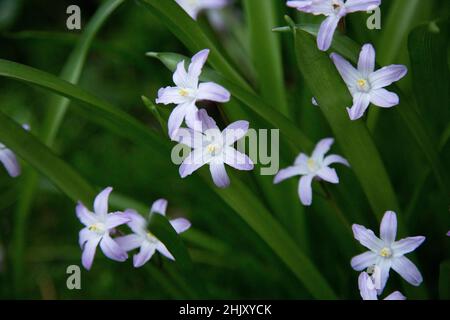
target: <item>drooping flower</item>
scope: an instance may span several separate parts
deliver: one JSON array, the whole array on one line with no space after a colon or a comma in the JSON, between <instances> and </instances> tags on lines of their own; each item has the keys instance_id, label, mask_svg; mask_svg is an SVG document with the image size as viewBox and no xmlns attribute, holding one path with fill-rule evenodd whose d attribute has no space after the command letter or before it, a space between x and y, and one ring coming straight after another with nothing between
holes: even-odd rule
<instances>
[{"instance_id":1,"label":"drooping flower","mask_svg":"<svg viewBox=\"0 0 450 320\"><path fill-rule=\"evenodd\" d=\"M170 137L172 138L185 120L188 126L200 130L201 124L197 114L198 110L196 103L197 101L204 100L219 102L228 102L230 99L230 93L223 87L213 82L199 83L199 78L203 67L209 55L209 50L205 49L193 56L187 72L185 68L185 62L181 61L177 66L177 68L173 75L173 80L176 86L161 88L158 93L158 97L155 103L170 104L175 104L177 105L172 112L168 121L168 129Z\"/></svg>"},{"instance_id":2,"label":"drooping flower","mask_svg":"<svg viewBox=\"0 0 450 320\"><path fill-rule=\"evenodd\" d=\"M363 47L359 57L358 68L356 69L340 55L335 53L331 54L332 59L344 81L345 81L353 98L353 106L347 109L351 120L356 120L361 118L371 103L376 106L384 108L390 108L399 104L399 99L398 95L385 89L384 88L401 79L407 74L407 68L402 65L393 65L387 66L375 71L375 50L371 44L366 44Z\"/></svg>"},{"instance_id":3,"label":"drooping flower","mask_svg":"<svg viewBox=\"0 0 450 320\"><path fill-rule=\"evenodd\" d=\"M312 204L312 188L311 184L314 178L323 180L335 184L339 183L339 179L335 170L335 169L329 167L331 164L338 163L348 166L350 166L347 160L340 156L333 154L325 157L325 155L329 150L334 142L333 138L327 138L320 141L316 146L311 156L309 158L306 154L302 153L296 158L294 165L281 170L277 174L274 179L274 183L276 184L291 177L300 175L301 177L299 182L298 191L300 199L303 205L308 206Z\"/></svg>"},{"instance_id":4,"label":"drooping flower","mask_svg":"<svg viewBox=\"0 0 450 320\"><path fill-rule=\"evenodd\" d=\"M358 279L358 283L360 294L363 300L378 300L378 296L376 287L374 279L370 276L369 276L367 272L362 272ZM406 298L403 294L398 291L395 291L382 300L406 300Z\"/></svg>"},{"instance_id":5,"label":"drooping flower","mask_svg":"<svg viewBox=\"0 0 450 320\"><path fill-rule=\"evenodd\" d=\"M116 238L117 242L124 251L129 251L140 248L140 252L133 256L133 265L137 268L142 266L151 259L156 250L173 261L175 259L162 242L148 230L149 218L150 220L152 214L158 214L165 215L167 206L167 200L163 199L159 199L153 203L148 219L146 219L134 210L127 210L127 213L131 220L128 225L134 233L126 236ZM187 219L181 218L177 218L169 221L177 233L181 233L184 232L190 228L191 224Z\"/></svg>"},{"instance_id":6,"label":"drooping flower","mask_svg":"<svg viewBox=\"0 0 450 320\"><path fill-rule=\"evenodd\" d=\"M86 226L79 232L79 244L83 251L82 256L82 264L88 271L91 268L98 244L105 255L112 260L123 262L128 258L127 254L115 241L110 235L115 228L129 222L130 218L122 212L108 213L108 200L113 188L109 187L98 194L94 202L94 212L89 211L82 203L78 203L76 210L77 217Z\"/></svg>"},{"instance_id":7,"label":"drooping flower","mask_svg":"<svg viewBox=\"0 0 450 320\"><path fill-rule=\"evenodd\" d=\"M233 146L234 143L246 135L250 124L246 121L237 121L231 124L221 132L214 120L210 117L204 109L198 112L202 125L201 131L196 131L191 128L181 128L175 140L192 148L191 152L183 162L179 169L180 176L184 178L190 175L204 165L208 164L214 182L218 187L223 188L229 186L230 182L228 175L225 168L226 164L236 169L248 171L253 170L254 165L251 159L246 155L236 150Z\"/></svg>"},{"instance_id":8,"label":"drooping flower","mask_svg":"<svg viewBox=\"0 0 450 320\"><path fill-rule=\"evenodd\" d=\"M230 0L176 0L177 3L195 20L196 20L198 15L200 11L204 10L213 9L218 9L222 8L228 4Z\"/></svg>"},{"instance_id":9,"label":"drooping flower","mask_svg":"<svg viewBox=\"0 0 450 320\"><path fill-rule=\"evenodd\" d=\"M450 231L448 231L447 236L450 236Z\"/></svg>"},{"instance_id":10,"label":"drooping flower","mask_svg":"<svg viewBox=\"0 0 450 320\"><path fill-rule=\"evenodd\" d=\"M317 38L317 44L319 49L323 51L327 51L331 45L335 31L337 28L339 21L349 13L361 11L370 11L380 6L382 0L301 0L295 1L288 1L287 5L302 12L309 13L316 15L323 15L328 16L321 25Z\"/></svg>"},{"instance_id":11,"label":"drooping flower","mask_svg":"<svg viewBox=\"0 0 450 320\"><path fill-rule=\"evenodd\" d=\"M376 237L373 231L367 229L363 226L355 224L352 227L355 239L359 241L364 246L371 250L354 257L351 261L351 265L355 271L361 271L372 266L377 266L380 271L381 282L379 292L380 294L384 288L389 277L389 273L391 268L395 270L401 277L414 286L419 286L423 280L421 273L413 263L407 258L404 255L413 251L423 243L426 238L422 236L410 237L395 241L397 230L397 222L396 213L388 210L384 215L380 227L380 238Z\"/></svg>"},{"instance_id":12,"label":"drooping flower","mask_svg":"<svg viewBox=\"0 0 450 320\"><path fill-rule=\"evenodd\" d=\"M13 151L7 148L4 144L0 143L0 161L3 165L10 176L14 178L19 176L21 172L21 168L17 158ZM30 128L28 124L25 124L22 127L29 132Z\"/></svg>"}]
</instances>

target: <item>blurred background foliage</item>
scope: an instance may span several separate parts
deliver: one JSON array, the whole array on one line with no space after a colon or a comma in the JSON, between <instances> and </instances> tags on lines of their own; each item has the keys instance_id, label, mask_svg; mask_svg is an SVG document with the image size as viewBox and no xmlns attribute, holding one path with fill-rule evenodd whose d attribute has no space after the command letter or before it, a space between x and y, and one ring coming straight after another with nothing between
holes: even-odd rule
<instances>
[{"instance_id":1,"label":"blurred background foliage","mask_svg":"<svg viewBox=\"0 0 450 320\"><path fill-rule=\"evenodd\" d=\"M131 143L92 123L70 108L52 149L96 187L114 186L116 193L149 207L154 200L161 197L169 199L169 216L187 216L193 223L193 229L182 236L205 283L204 298L310 298L309 293L272 251L238 215L195 175L185 180L179 179L177 166L173 165L167 152ZM80 224L75 215L74 204L44 177L40 175L37 193L21 233L25 249L20 270L11 261L16 249L12 241L16 233L17 209L27 172L34 170L23 163L23 175L17 179L11 179L2 168L0 175L0 298L68 299L73 298L190 298L196 296L172 262L156 256L142 269L133 269L130 261L118 263L107 260L99 251L91 272L82 271L82 290L68 290L66 286L66 266L80 263L81 252L77 243ZM142 104L141 94L154 99L158 88L171 83L171 74L162 64L145 56L148 51L175 52L190 56L190 52L147 10L134 1L126 1L110 17L93 42L79 86L121 108L147 126L159 130L158 123ZM439 275L448 272L448 265L441 264L449 257L449 239L443 236L450 227L448 195L444 195L430 174L418 194L414 193L428 165L408 131L404 130L397 112L382 112L372 132L392 181L411 235L426 235L428 240L417 252L418 265L424 276L423 293L409 287L406 296L439 298ZM14 61L58 75L82 32L66 30L66 7L72 3L81 6L83 27L103 1L0 0L0 58ZM362 250L358 245L341 236L337 218L319 201L310 208L302 208L298 201L295 182L272 188L283 196L279 219L291 236L313 260L340 298L358 298L357 273L351 270L350 259ZM384 0L382 6L382 29L370 31L365 26L367 14L359 13L347 16L345 33L359 44L370 42L376 44L378 57L383 64L400 63L410 66L407 37L413 28L425 22L448 18L450 3L445 0ZM332 135L327 123L311 102L311 97L296 67L292 36L279 33L287 91L289 116L313 141ZM20 123L29 123L33 133L39 132L52 94L0 77L0 109ZM226 24L214 31L234 63L252 84L255 78L246 18L241 1L236 1L220 13ZM329 186L348 222L363 224L375 230L380 222L374 219L362 190L351 170L339 170L341 185ZM448 104L422 110L423 120L434 134L434 142L442 138L449 123ZM321 19L290 11L281 0L274 3L277 26L285 25L283 15L287 13L304 23L318 23ZM267 197L251 175L238 174L270 209ZM400 86L413 100L415 89L411 72ZM443 144L441 158L447 169L450 158L449 147ZM281 167L291 163L295 156L290 150L282 160ZM395 274L388 285L398 290L402 281ZM296 228L298 218L306 225L301 231ZM209 25L204 14L199 23ZM271 176L264 180L270 184Z\"/></svg>"}]
</instances>

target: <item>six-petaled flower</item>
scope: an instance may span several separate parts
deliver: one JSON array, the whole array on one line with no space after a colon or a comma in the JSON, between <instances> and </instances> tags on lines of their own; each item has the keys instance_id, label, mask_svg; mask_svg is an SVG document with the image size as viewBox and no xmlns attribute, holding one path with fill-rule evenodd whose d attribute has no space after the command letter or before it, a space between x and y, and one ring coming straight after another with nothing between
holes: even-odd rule
<instances>
[{"instance_id":1,"label":"six-petaled flower","mask_svg":"<svg viewBox=\"0 0 450 320\"><path fill-rule=\"evenodd\" d=\"M380 239L373 232L363 226L355 224L352 227L355 238L364 246L371 250L354 257L351 261L351 266L357 271L361 271L372 266L377 266L380 271L381 281L379 293L383 290L389 277L389 273L391 268L395 270L398 274L411 284L415 286L419 286L423 280L421 274L415 265L407 258L404 255L413 251L423 243L426 238L422 236L410 237L395 241L397 230L397 220L396 213L388 210L384 215L380 227Z\"/></svg>"},{"instance_id":2,"label":"six-petaled flower","mask_svg":"<svg viewBox=\"0 0 450 320\"><path fill-rule=\"evenodd\" d=\"M175 139L175 140L192 148L191 152L180 166L179 171L181 177L185 178L204 165L208 163L214 183L221 188L229 187L230 181L225 168L226 164L236 169L248 171L253 170L254 165L251 159L244 154L236 150L233 146L234 143L246 135L250 124L246 121L237 121L231 124L222 131L217 126L214 120L210 117L204 109L198 112L202 125L201 131L197 131L190 128L181 128Z\"/></svg>"},{"instance_id":3,"label":"six-petaled flower","mask_svg":"<svg viewBox=\"0 0 450 320\"><path fill-rule=\"evenodd\" d=\"M108 213L108 201L112 188L108 187L98 194L94 202L94 212L89 211L82 203L78 203L76 209L76 213L79 219L85 226L79 233L79 243L83 251L82 256L82 265L88 270L91 268L94 258L97 246L99 245L104 254L109 258L116 261L122 262L126 260L128 256L126 252L110 236L114 229L119 226L129 222L130 220L128 216L122 212Z\"/></svg>"},{"instance_id":4,"label":"six-petaled flower","mask_svg":"<svg viewBox=\"0 0 450 320\"><path fill-rule=\"evenodd\" d=\"M201 100L205 100L217 102L226 102L230 100L230 93L223 87L213 82L199 83L199 78L203 67L209 55L209 50L205 49L194 55L189 66L188 71L186 71L184 61L179 62L173 76L173 80L176 86L161 88L158 93L158 97L155 103L170 104L175 104L177 105L172 112L168 121L168 127L169 135L172 139L181 126L184 119L189 127L199 130L201 127L201 122L198 117L198 110L196 103Z\"/></svg>"},{"instance_id":5,"label":"six-petaled flower","mask_svg":"<svg viewBox=\"0 0 450 320\"><path fill-rule=\"evenodd\" d=\"M171 260L175 260L175 259L162 242L148 230L148 225L152 214L157 214L166 215L167 200L163 199L159 199L153 203L150 212L150 214L147 219L142 216L134 210L127 210L127 214L131 220L127 224L133 232L132 234L116 238L117 242L124 251L129 251L140 248L139 252L133 258L133 265L137 268L142 266L151 259L156 250ZM189 221L183 218L178 218L176 219L170 220L170 223L177 233L182 233L189 229L191 225Z\"/></svg>"},{"instance_id":6,"label":"six-petaled flower","mask_svg":"<svg viewBox=\"0 0 450 320\"><path fill-rule=\"evenodd\" d=\"M300 154L296 159L293 166L280 170L273 180L275 184L294 176L301 176L299 183L298 190L299 196L302 203L307 206L311 205L312 201L312 187L311 185L314 178L320 179L335 184L339 183L339 179L335 170L335 169L329 167L331 164L338 163L348 166L350 166L347 160L340 156L333 154L328 156L324 156L329 150L334 141L331 137L320 141L316 146L311 156L310 157L303 153Z\"/></svg>"},{"instance_id":7,"label":"six-petaled flower","mask_svg":"<svg viewBox=\"0 0 450 320\"><path fill-rule=\"evenodd\" d=\"M386 108L390 108L399 104L399 98L397 94L389 91L384 88L401 79L407 74L407 68L402 65L391 65L375 71L375 50L371 44L366 44L363 47L359 57L358 68L354 68L351 64L338 54L334 53L330 55L332 59L344 81L345 81L353 98L353 106L347 110L351 120L356 120L362 117L371 103L379 107Z\"/></svg>"}]
</instances>

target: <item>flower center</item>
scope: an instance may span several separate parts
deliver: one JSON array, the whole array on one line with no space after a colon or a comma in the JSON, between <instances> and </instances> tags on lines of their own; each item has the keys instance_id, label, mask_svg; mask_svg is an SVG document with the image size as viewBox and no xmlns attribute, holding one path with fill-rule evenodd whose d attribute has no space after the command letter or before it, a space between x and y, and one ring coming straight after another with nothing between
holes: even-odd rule
<instances>
[{"instance_id":1,"label":"flower center","mask_svg":"<svg viewBox=\"0 0 450 320\"><path fill-rule=\"evenodd\" d=\"M89 226L88 229L89 230L98 234L101 234L105 233L106 229L106 228L105 224L101 223L96 223Z\"/></svg>"},{"instance_id":2,"label":"flower center","mask_svg":"<svg viewBox=\"0 0 450 320\"><path fill-rule=\"evenodd\" d=\"M189 95L189 91L186 89L180 89L179 92L180 95L184 97L190 96Z\"/></svg>"},{"instance_id":3,"label":"flower center","mask_svg":"<svg viewBox=\"0 0 450 320\"><path fill-rule=\"evenodd\" d=\"M369 82L365 79L360 79L358 80L357 81L357 86L360 91L367 92L370 90L370 86Z\"/></svg>"},{"instance_id":4,"label":"flower center","mask_svg":"<svg viewBox=\"0 0 450 320\"><path fill-rule=\"evenodd\" d=\"M318 170L319 167L317 163L314 159L310 158L307 161L307 166L309 170L313 172Z\"/></svg>"},{"instance_id":5,"label":"flower center","mask_svg":"<svg viewBox=\"0 0 450 320\"><path fill-rule=\"evenodd\" d=\"M214 156L218 154L221 150L221 147L217 144L211 144L207 146L207 149L208 153Z\"/></svg>"},{"instance_id":6,"label":"flower center","mask_svg":"<svg viewBox=\"0 0 450 320\"><path fill-rule=\"evenodd\" d=\"M388 258L392 256L392 252L390 248L384 247L385 248L381 249L379 253L381 257Z\"/></svg>"}]
</instances>

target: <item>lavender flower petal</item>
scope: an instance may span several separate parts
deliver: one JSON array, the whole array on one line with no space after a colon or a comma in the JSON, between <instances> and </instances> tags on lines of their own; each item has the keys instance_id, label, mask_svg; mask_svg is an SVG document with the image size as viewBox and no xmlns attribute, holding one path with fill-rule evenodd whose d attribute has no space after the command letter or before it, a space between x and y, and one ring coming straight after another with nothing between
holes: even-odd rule
<instances>
[{"instance_id":1,"label":"lavender flower petal","mask_svg":"<svg viewBox=\"0 0 450 320\"><path fill-rule=\"evenodd\" d=\"M344 158L343 157L338 155L333 154L324 158L323 163L324 166L328 166L332 164L337 163L345 165L349 167L350 167L350 165L348 161Z\"/></svg>"},{"instance_id":2,"label":"lavender flower petal","mask_svg":"<svg viewBox=\"0 0 450 320\"><path fill-rule=\"evenodd\" d=\"M223 131L224 140L226 145L231 145L242 138L247 134L249 127L249 123L248 121L244 121L240 120L242 121L237 121L232 123L226 127Z\"/></svg>"},{"instance_id":3,"label":"lavender flower petal","mask_svg":"<svg viewBox=\"0 0 450 320\"><path fill-rule=\"evenodd\" d=\"M370 74L374 72L375 68L375 51L372 45L370 44L365 44L363 47L359 57L358 65L358 69L361 73L364 78L367 78Z\"/></svg>"},{"instance_id":4,"label":"lavender flower petal","mask_svg":"<svg viewBox=\"0 0 450 320\"><path fill-rule=\"evenodd\" d=\"M104 254L110 259L121 262L125 261L128 257L127 253L107 234L105 234L102 238L100 242L100 246Z\"/></svg>"},{"instance_id":5,"label":"lavender flower petal","mask_svg":"<svg viewBox=\"0 0 450 320\"><path fill-rule=\"evenodd\" d=\"M323 159L325 154L329 151L334 142L334 139L332 138L327 138L320 140L317 144L312 154L311 158L316 159Z\"/></svg>"},{"instance_id":6,"label":"lavender flower petal","mask_svg":"<svg viewBox=\"0 0 450 320\"><path fill-rule=\"evenodd\" d=\"M188 230L191 226L191 222L188 220L184 218L178 218L170 221L170 223L175 230L178 234L182 233Z\"/></svg>"},{"instance_id":7,"label":"lavender flower petal","mask_svg":"<svg viewBox=\"0 0 450 320\"><path fill-rule=\"evenodd\" d=\"M115 238L114 241L125 251L130 251L140 247L142 243L142 238L135 234L131 234L124 236Z\"/></svg>"},{"instance_id":8,"label":"lavender flower petal","mask_svg":"<svg viewBox=\"0 0 450 320\"><path fill-rule=\"evenodd\" d=\"M369 80L371 84L373 89L378 89L383 88L390 85L394 82L398 81L404 77L407 73L407 68L403 65L390 65L392 66L387 66L380 69L376 71L369 76Z\"/></svg>"},{"instance_id":9,"label":"lavender flower petal","mask_svg":"<svg viewBox=\"0 0 450 320\"><path fill-rule=\"evenodd\" d=\"M140 249L139 253L133 256L133 264L135 268L138 268L142 266L151 259L151 258L155 252L156 246L152 244L147 241L144 241Z\"/></svg>"},{"instance_id":10,"label":"lavender flower petal","mask_svg":"<svg viewBox=\"0 0 450 320\"><path fill-rule=\"evenodd\" d=\"M107 229L111 229L127 223L130 222L130 218L125 214L122 212L116 212L107 215L106 226Z\"/></svg>"},{"instance_id":11,"label":"lavender flower petal","mask_svg":"<svg viewBox=\"0 0 450 320\"><path fill-rule=\"evenodd\" d=\"M21 171L21 169L18 161L14 153L10 150L5 148L0 150L0 160L11 177L16 177L20 175Z\"/></svg>"},{"instance_id":12,"label":"lavender flower petal","mask_svg":"<svg viewBox=\"0 0 450 320\"><path fill-rule=\"evenodd\" d=\"M411 237L405 238L393 243L392 248L394 256L400 256L404 255L413 251L418 247L425 241L425 237L421 236L417 236L415 237Z\"/></svg>"},{"instance_id":13,"label":"lavender flower petal","mask_svg":"<svg viewBox=\"0 0 450 320\"><path fill-rule=\"evenodd\" d=\"M211 162L210 165L210 170L213 180L217 187L221 188L225 188L229 186L230 185L230 181L223 162Z\"/></svg>"},{"instance_id":14,"label":"lavender flower petal","mask_svg":"<svg viewBox=\"0 0 450 320\"><path fill-rule=\"evenodd\" d=\"M92 238L85 243L82 254L82 264L86 270L90 270L94 259L97 246L101 240L101 236L97 236Z\"/></svg>"},{"instance_id":15,"label":"lavender flower petal","mask_svg":"<svg viewBox=\"0 0 450 320\"><path fill-rule=\"evenodd\" d=\"M347 13L351 13L359 11L369 11L373 10L381 5L381 0L347 0L345 4L346 9Z\"/></svg>"},{"instance_id":16,"label":"lavender flower petal","mask_svg":"<svg viewBox=\"0 0 450 320\"><path fill-rule=\"evenodd\" d=\"M377 254L371 251L367 251L352 258L351 263L352 268L357 271L361 271L367 268L376 264L377 258Z\"/></svg>"},{"instance_id":17,"label":"lavender flower petal","mask_svg":"<svg viewBox=\"0 0 450 320\"><path fill-rule=\"evenodd\" d=\"M406 300L406 298L403 294L398 291L396 291L387 296L384 300Z\"/></svg>"},{"instance_id":18,"label":"lavender flower petal","mask_svg":"<svg viewBox=\"0 0 450 320\"><path fill-rule=\"evenodd\" d=\"M79 235L79 245L82 250L86 242L96 237L95 233L91 232L87 227L80 230Z\"/></svg>"},{"instance_id":19,"label":"lavender flower petal","mask_svg":"<svg viewBox=\"0 0 450 320\"><path fill-rule=\"evenodd\" d=\"M224 163L236 169L240 170L249 171L253 170L254 166L254 165L251 159L246 155L242 153L231 147L226 147L224 151Z\"/></svg>"},{"instance_id":20,"label":"lavender flower petal","mask_svg":"<svg viewBox=\"0 0 450 320\"><path fill-rule=\"evenodd\" d=\"M158 213L165 216L168 203L169 202L165 199L157 199L152 205L150 212L154 213Z\"/></svg>"},{"instance_id":21,"label":"lavender flower petal","mask_svg":"<svg viewBox=\"0 0 450 320\"><path fill-rule=\"evenodd\" d=\"M101 192L97 195L94 201L94 211L96 215L106 217L106 216L108 212L108 202L109 196L113 189L111 187L107 187Z\"/></svg>"},{"instance_id":22,"label":"lavender flower petal","mask_svg":"<svg viewBox=\"0 0 450 320\"><path fill-rule=\"evenodd\" d=\"M168 122L168 127L169 135L171 138L175 136L183 121L186 115L186 113L190 104L191 103L185 103L187 104L182 104L174 108L169 117Z\"/></svg>"},{"instance_id":23,"label":"lavender flower petal","mask_svg":"<svg viewBox=\"0 0 450 320\"><path fill-rule=\"evenodd\" d=\"M173 81L178 88L187 88L189 87L188 76L188 75L185 68L185 61L183 60L177 64L177 67L173 75Z\"/></svg>"},{"instance_id":24,"label":"lavender flower petal","mask_svg":"<svg viewBox=\"0 0 450 320\"><path fill-rule=\"evenodd\" d=\"M395 241L397 230L397 220L395 212L391 211L387 211L384 215L380 225L380 236L382 240L384 240L387 244L391 244Z\"/></svg>"},{"instance_id":25,"label":"lavender flower petal","mask_svg":"<svg viewBox=\"0 0 450 320\"><path fill-rule=\"evenodd\" d=\"M392 268L404 279L409 283L415 286L419 286L423 280L422 276L420 272L417 268L407 257L401 256L402 257L397 257L392 260Z\"/></svg>"},{"instance_id":26,"label":"lavender flower petal","mask_svg":"<svg viewBox=\"0 0 450 320\"><path fill-rule=\"evenodd\" d=\"M180 167L179 171L181 178L184 178L190 175L201 167L208 162L211 158L206 154L205 153L203 149L194 149L183 162Z\"/></svg>"},{"instance_id":27,"label":"lavender flower petal","mask_svg":"<svg viewBox=\"0 0 450 320\"><path fill-rule=\"evenodd\" d=\"M375 252L377 252L382 249L384 245L383 241L376 237L372 230L366 229L363 225L353 224L352 228L355 239L359 241L362 245L371 250Z\"/></svg>"},{"instance_id":28,"label":"lavender flower petal","mask_svg":"<svg viewBox=\"0 0 450 320\"><path fill-rule=\"evenodd\" d=\"M303 205L308 206L310 206L312 202L312 188L311 184L314 177L314 175L305 175L300 178L298 190L299 196L301 201Z\"/></svg>"},{"instance_id":29,"label":"lavender flower petal","mask_svg":"<svg viewBox=\"0 0 450 320\"><path fill-rule=\"evenodd\" d=\"M201 83L198 88L198 92L197 99L200 100L205 100L217 102L222 103L228 102L230 100L230 96L231 96L230 92L223 87L215 83L211 82L207 82L205 83Z\"/></svg>"},{"instance_id":30,"label":"lavender flower petal","mask_svg":"<svg viewBox=\"0 0 450 320\"><path fill-rule=\"evenodd\" d=\"M341 76L348 86L350 87L354 86L361 77L361 76L360 72L356 69L346 60L341 56L339 54L333 53L332 52L331 57L332 59Z\"/></svg>"},{"instance_id":31,"label":"lavender flower petal","mask_svg":"<svg viewBox=\"0 0 450 320\"><path fill-rule=\"evenodd\" d=\"M358 278L358 285L360 293L361 296L363 300L378 300L377 294L376 290L369 288L368 283L372 281L369 276L366 272L362 272Z\"/></svg>"},{"instance_id":32,"label":"lavender flower petal","mask_svg":"<svg viewBox=\"0 0 450 320\"><path fill-rule=\"evenodd\" d=\"M316 174L322 179L328 182L335 184L339 183L339 179L335 169L323 166L320 170L318 170Z\"/></svg>"},{"instance_id":33,"label":"lavender flower petal","mask_svg":"<svg viewBox=\"0 0 450 320\"><path fill-rule=\"evenodd\" d=\"M362 117L369 106L370 102L370 95L363 93L356 93L353 98L355 98L353 100L354 104L353 104L352 108L347 108L347 110L351 120L357 120L361 118Z\"/></svg>"},{"instance_id":34,"label":"lavender flower petal","mask_svg":"<svg viewBox=\"0 0 450 320\"><path fill-rule=\"evenodd\" d=\"M169 259L175 261L175 259L171 253L169 251L165 245L161 242L159 242L156 246L156 250Z\"/></svg>"},{"instance_id":35,"label":"lavender flower petal","mask_svg":"<svg viewBox=\"0 0 450 320\"><path fill-rule=\"evenodd\" d=\"M274 179L274 183L277 184L287 179L298 175L302 175L307 174L307 170L303 170L298 166L292 166L284 169L281 169L277 174Z\"/></svg>"},{"instance_id":36,"label":"lavender flower petal","mask_svg":"<svg viewBox=\"0 0 450 320\"><path fill-rule=\"evenodd\" d=\"M384 108L390 108L399 104L399 98L397 94L384 89L375 89L377 90L372 90L371 95L371 102L375 105Z\"/></svg>"},{"instance_id":37,"label":"lavender flower petal","mask_svg":"<svg viewBox=\"0 0 450 320\"><path fill-rule=\"evenodd\" d=\"M214 119L208 115L207 111L203 109L202 109L198 111L198 116L202 122L202 132L206 132L208 130L218 129L218 127Z\"/></svg>"},{"instance_id":38,"label":"lavender flower petal","mask_svg":"<svg viewBox=\"0 0 450 320\"><path fill-rule=\"evenodd\" d=\"M167 87L159 89L158 94L158 98L156 99L156 103L159 104L166 104L164 105L173 104L180 104L185 103L187 99L184 96L180 95L180 88L176 87Z\"/></svg>"},{"instance_id":39,"label":"lavender flower petal","mask_svg":"<svg viewBox=\"0 0 450 320\"><path fill-rule=\"evenodd\" d=\"M330 48L333 38L336 29L340 20L340 17L334 16L330 16L323 22L322 22L317 38L317 42L318 48L322 51L326 51Z\"/></svg>"},{"instance_id":40,"label":"lavender flower petal","mask_svg":"<svg viewBox=\"0 0 450 320\"><path fill-rule=\"evenodd\" d=\"M87 227L93 224L97 221L95 216L80 202L79 202L76 207L76 214L79 220Z\"/></svg>"},{"instance_id":41,"label":"lavender flower petal","mask_svg":"<svg viewBox=\"0 0 450 320\"><path fill-rule=\"evenodd\" d=\"M192 57L190 67L189 65L188 72L188 81L189 85L193 87L197 87L200 75L208 57L209 53L209 49L204 49L199 52Z\"/></svg>"}]
</instances>

